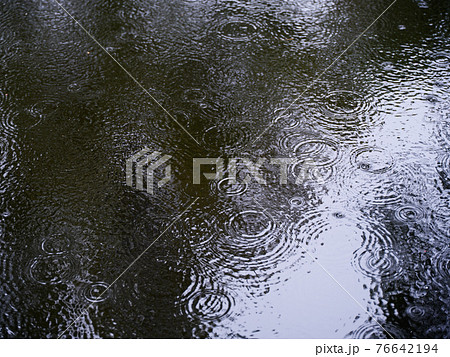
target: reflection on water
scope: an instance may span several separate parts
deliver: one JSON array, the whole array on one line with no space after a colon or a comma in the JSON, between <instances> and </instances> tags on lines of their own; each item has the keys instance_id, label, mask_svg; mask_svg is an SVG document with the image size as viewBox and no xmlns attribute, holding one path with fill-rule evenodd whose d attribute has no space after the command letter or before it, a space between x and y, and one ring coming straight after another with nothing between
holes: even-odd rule
<instances>
[{"instance_id":1,"label":"reflection on water","mask_svg":"<svg viewBox=\"0 0 450 357\"><path fill-rule=\"evenodd\" d=\"M449 338L450 152L450 74L449 9L447 1L399 1L297 101L293 102L391 2L387 1L274 1L236 2L200 0L62 2L87 29L199 143L200 147L62 11L54 0L0 3L0 190L0 337L63 337L83 338L134 337L170 338L249 337ZM289 185L241 182L248 173L242 166L235 183L227 177L193 186L191 169L193 157L220 157L294 157L300 160L287 168ZM173 180L152 195L132 189L125 184L125 160L144 146L173 156ZM102 293L151 243L151 248L110 289ZM196 197L201 197L171 228L162 232ZM271 129L252 143L268 125ZM82 317L70 325L87 308Z\"/></svg>"}]
</instances>

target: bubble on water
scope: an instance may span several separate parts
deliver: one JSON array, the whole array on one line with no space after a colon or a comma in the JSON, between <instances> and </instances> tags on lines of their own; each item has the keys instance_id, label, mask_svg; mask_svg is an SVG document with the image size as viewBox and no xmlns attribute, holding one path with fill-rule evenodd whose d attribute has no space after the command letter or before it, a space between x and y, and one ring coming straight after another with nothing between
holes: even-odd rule
<instances>
[{"instance_id":1,"label":"bubble on water","mask_svg":"<svg viewBox=\"0 0 450 357\"><path fill-rule=\"evenodd\" d=\"M401 260L397 255L398 253L390 247L378 247L372 248L366 246L355 252L352 264L355 269L364 275L379 280L387 281L395 279L402 275L403 271Z\"/></svg>"},{"instance_id":2,"label":"bubble on water","mask_svg":"<svg viewBox=\"0 0 450 357\"><path fill-rule=\"evenodd\" d=\"M229 20L220 25L219 29L219 33L221 37L228 40L239 41L249 41L257 34L258 28L257 24L252 22L248 20L234 19L236 20Z\"/></svg>"},{"instance_id":3,"label":"bubble on water","mask_svg":"<svg viewBox=\"0 0 450 357\"><path fill-rule=\"evenodd\" d=\"M30 264L28 270L28 275L34 282L45 285L50 284L48 285L56 284L72 280L77 275L77 266L75 260L70 255L51 255L47 256L41 256L33 259Z\"/></svg>"},{"instance_id":4,"label":"bubble on water","mask_svg":"<svg viewBox=\"0 0 450 357\"><path fill-rule=\"evenodd\" d=\"M430 103L435 104L440 102L440 97L435 94L427 94L423 96L423 99Z\"/></svg>"},{"instance_id":5,"label":"bubble on water","mask_svg":"<svg viewBox=\"0 0 450 357\"><path fill-rule=\"evenodd\" d=\"M396 68L395 67L393 63L388 61L381 63L381 66L384 71L391 71Z\"/></svg>"},{"instance_id":6,"label":"bubble on water","mask_svg":"<svg viewBox=\"0 0 450 357\"><path fill-rule=\"evenodd\" d=\"M334 212L332 215L336 218L341 219L345 218L345 213L341 212Z\"/></svg>"},{"instance_id":7,"label":"bubble on water","mask_svg":"<svg viewBox=\"0 0 450 357\"><path fill-rule=\"evenodd\" d=\"M102 302L109 298L112 294L112 290L107 288L110 286L104 282L94 282L84 286L81 290L81 296L90 302L94 303L98 302Z\"/></svg>"}]
</instances>

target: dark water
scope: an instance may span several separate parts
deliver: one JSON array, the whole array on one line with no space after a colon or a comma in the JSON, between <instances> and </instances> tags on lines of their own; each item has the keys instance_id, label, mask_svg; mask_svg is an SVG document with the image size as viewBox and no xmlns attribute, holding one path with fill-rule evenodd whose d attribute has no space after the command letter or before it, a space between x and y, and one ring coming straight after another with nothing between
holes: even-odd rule
<instances>
[{"instance_id":1,"label":"dark water","mask_svg":"<svg viewBox=\"0 0 450 357\"><path fill-rule=\"evenodd\" d=\"M113 57L199 142L199 146L52 0L0 0L0 336L5 338L54 337L93 338L147 338L262 337L449 338L450 172L450 3L446 0L398 0L306 93L302 93L388 5L390 0L231 1L193 0L73 0L60 2ZM308 175L298 186L291 181L302 167L295 165L288 167L289 185L230 182L226 180L192 185L192 157L293 157L314 162L320 180ZM145 146L172 156L173 180L151 195L125 185L125 160ZM107 292L99 296L197 197L201 197ZM268 125L272 125L256 143L251 143Z\"/></svg>"}]
</instances>

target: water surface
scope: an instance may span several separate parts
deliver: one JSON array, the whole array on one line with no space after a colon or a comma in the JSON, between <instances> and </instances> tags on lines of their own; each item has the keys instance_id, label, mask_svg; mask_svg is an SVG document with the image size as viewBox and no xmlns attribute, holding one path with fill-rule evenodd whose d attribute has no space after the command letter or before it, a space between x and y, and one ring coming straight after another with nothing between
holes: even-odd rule
<instances>
[{"instance_id":1,"label":"water surface","mask_svg":"<svg viewBox=\"0 0 450 357\"><path fill-rule=\"evenodd\" d=\"M390 5L390 1L326 0L309 1L107 0L59 1L143 87L144 91L52 0L4 0L0 8L0 336L6 338L128 338L449 338L450 176L450 10L448 1L398 0L328 71L322 72ZM289 185L231 182L227 179L192 185L192 161L193 157L256 158L291 157L315 164L298 185L294 181L305 165L288 166ZM172 156L173 180L150 195L125 185L125 160L145 146ZM151 247L109 290L100 294L152 243ZM156 241L174 219L199 196L194 205ZM173 117L195 138L196 142L173 121ZM247 173L242 167L238 175L241 180ZM149 95L165 107L171 118Z\"/></svg>"}]
</instances>

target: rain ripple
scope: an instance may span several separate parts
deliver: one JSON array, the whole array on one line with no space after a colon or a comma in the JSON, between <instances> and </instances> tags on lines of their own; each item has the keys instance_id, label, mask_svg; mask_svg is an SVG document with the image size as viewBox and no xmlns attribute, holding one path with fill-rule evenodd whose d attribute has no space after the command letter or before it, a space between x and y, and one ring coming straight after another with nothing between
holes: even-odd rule
<instances>
[{"instance_id":1,"label":"rain ripple","mask_svg":"<svg viewBox=\"0 0 450 357\"><path fill-rule=\"evenodd\" d=\"M432 310L429 307L421 305L412 305L407 308L405 312L408 317L412 320L416 322L418 322L426 320L430 318L432 314Z\"/></svg>"},{"instance_id":2,"label":"rain ripple","mask_svg":"<svg viewBox=\"0 0 450 357\"><path fill-rule=\"evenodd\" d=\"M0 138L0 170L6 162L7 161L8 151L8 144L6 140L2 138Z\"/></svg>"},{"instance_id":3,"label":"rain ripple","mask_svg":"<svg viewBox=\"0 0 450 357\"><path fill-rule=\"evenodd\" d=\"M212 184L218 193L221 193L227 196L236 196L243 195L248 189L248 184L244 182L239 182L237 179L235 183L229 178L224 178L224 179L217 181L213 181Z\"/></svg>"},{"instance_id":4,"label":"rain ripple","mask_svg":"<svg viewBox=\"0 0 450 357\"><path fill-rule=\"evenodd\" d=\"M182 237L186 237L191 245L192 246L198 249L203 246L208 244L212 240L214 240L217 236L215 229L215 225L216 217L211 213L196 209L198 210L192 210L190 215L184 217L175 225L175 229L179 231L177 235Z\"/></svg>"},{"instance_id":5,"label":"rain ripple","mask_svg":"<svg viewBox=\"0 0 450 357\"><path fill-rule=\"evenodd\" d=\"M440 122L439 122L436 129L436 133L437 139L445 145L450 146L450 122L444 120Z\"/></svg>"},{"instance_id":6,"label":"rain ripple","mask_svg":"<svg viewBox=\"0 0 450 357\"><path fill-rule=\"evenodd\" d=\"M58 255L40 256L32 260L27 270L27 274L31 280L39 284L46 285L52 285L65 282L69 282L73 280L77 274L77 264L75 260L72 256L66 254L64 255Z\"/></svg>"},{"instance_id":7,"label":"rain ripple","mask_svg":"<svg viewBox=\"0 0 450 357\"><path fill-rule=\"evenodd\" d=\"M433 265L435 270L445 281L446 284L450 281L450 249L446 249L440 253L436 256L435 256Z\"/></svg>"},{"instance_id":8,"label":"rain ripple","mask_svg":"<svg viewBox=\"0 0 450 357\"><path fill-rule=\"evenodd\" d=\"M30 129L34 127L39 124L42 120L46 119L51 114L55 113L58 107L59 103L57 99L50 98L37 102L27 108L20 113L14 121L14 125L15 125L20 129Z\"/></svg>"},{"instance_id":9,"label":"rain ripple","mask_svg":"<svg viewBox=\"0 0 450 357\"><path fill-rule=\"evenodd\" d=\"M297 253L298 241L295 236L287 232L284 224L276 222L274 218L266 212L255 209L249 209L238 212L229 209L221 213L222 220L216 223L216 229L218 233L217 239L212 242L208 248L211 257L207 263L210 273L218 271L239 281L249 283L255 279L259 281L266 281L281 271L285 265L292 265L291 258Z\"/></svg>"},{"instance_id":10,"label":"rain ripple","mask_svg":"<svg viewBox=\"0 0 450 357\"><path fill-rule=\"evenodd\" d=\"M391 324L382 324L381 326L374 322L368 323L362 325L348 335L348 337L355 339L386 339L391 337L398 339L406 338L408 337L403 330L399 327L395 325Z\"/></svg>"},{"instance_id":11,"label":"rain ripple","mask_svg":"<svg viewBox=\"0 0 450 357\"><path fill-rule=\"evenodd\" d=\"M433 62L435 66L439 69L441 69L448 68L450 65L450 53L444 52L438 52L433 55Z\"/></svg>"},{"instance_id":12,"label":"rain ripple","mask_svg":"<svg viewBox=\"0 0 450 357\"><path fill-rule=\"evenodd\" d=\"M197 320L204 321L216 321L230 316L234 304L233 300L230 296L218 291L210 290L205 290L203 291L199 291L188 299L184 306L185 314Z\"/></svg>"},{"instance_id":13,"label":"rain ripple","mask_svg":"<svg viewBox=\"0 0 450 357\"><path fill-rule=\"evenodd\" d=\"M412 205L405 205L396 209L394 213L395 218L399 221L408 223L415 222L419 221L424 218L424 211L419 207Z\"/></svg>"},{"instance_id":14,"label":"rain ripple","mask_svg":"<svg viewBox=\"0 0 450 357\"><path fill-rule=\"evenodd\" d=\"M315 166L332 166L339 162L341 155L341 150L338 144L332 139L320 137L318 133L303 132L305 133L294 133L283 136L279 141L279 145L282 150L291 156L294 155L301 161L306 162L310 162Z\"/></svg>"},{"instance_id":15,"label":"rain ripple","mask_svg":"<svg viewBox=\"0 0 450 357\"><path fill-rule=\"evenodd\" d=\"M222 153L232 153L243 149L250 140L250 135L251 131L246 128L245 123L239 123L239 127L237 124L231 125L213 126L205 130L202 139L207 148L214 151L218 151Z\"/></svg>"},{"instance_id":16,"label":"rain ripple","mask_svg":"<svg viewBox=\"0 0 450 357\"><path fill-rule=\"evenodd\" d=\"M330 166L336 163L339 159L340 150L337 143L329 139L311 139L303 141L297 144L292 148L298 159L311 160L315 166Z\"/></svg>"},{"instance_id":17,"label":"rain ripple","mask_svg":"<svg viewBox=\"0 0 450 357\"><path fill-rule=\"evenodd\" d=\"M197 265L195 269L191 271L190 278L190 284L184 292L177 303L182 314L201 323L206 324L200 329L208 330L208 325L215 325L222 320L231 317L236 311L236 300L232 293L224 289L221 285L217 284L217 276L209 278L205 271L198 271L200 265ZM204 334L208 335L206 330Z\"/></svg>"},{"instance_id":18,"label":"rain ripple","mask_svg":"<svg viewBox=\"0 0 450 357\"><path fill-rule=\"evenodd\" d=\"M54 254L60 255L65 253L70 250L70 248L71 244L69 239L63 235L58 235L56 236L50 237L43 240L41 244L41 250L45 253L51 255L56 255Z\"/></svg>"},{"instance_id":19,"label":"rain ripple","mask_svg":"<svg viewBox=\"0 0 450 357\"><path fill-rule=\"evenodd\" d=\"M354 151L351 156L351 160L354 166L364 171L377 174L387 172L392 168L394 164L394 160L390 154L384 150L379 148L371 147L364 147Z\"/></svg>"},{"instance_id":20,"label":"rain ripple","mask_svg":"<svg viewBox=\"0 0 450 357\"><path fill-rule=\"evenodd\" d=\"M361 94L351 91L341 90L332 92L323 98L323 101L319 103L319 107L324 115L318 117L319 124L323 125L327 129L334 130L347 128L352 131L356 127L360 127L365 125L374 124L374 118L376 118L376 106L367 98Z\"/></svg>"},{"instance_id":21,"label":"rain ripple","mask_svg":"<svg viewBox=\"0 0 450 357\"><path fill-rule=\"evenodd\" d=\"M369 102L360 94L352 91L341 90L329 93L324 99L325 100L324 111L331 116L344 116L360 114L369 110L370 106Z\"/></svg>"},{"instance_id":22,"label":"rain ripple","mask_svg":"<svg viewBox=\"0 0 450 357\"><path fill-rule=\"evenodd\" d=\"M438 166L437 170L440 174L443 179L448 184L450 184L450 155L446 153L446 155L441 157L438 163Z\"/></svg>"},{"instance_id":23,"label":"rain ripple","mask_svg":"<svg viewBox=\"0 0 450 357\"><path fill-rule=\"evenodd\" d=\"M383 247L367 248L365 246L356 252L355 253L353 263L354 268L359 271L364 275L376 279L386 281L393 280L399 277L403 272L403 268L401 263L401 259L397 256L397 252L391 248Z\"/></svg>"},{"instance_id":24,"label":"rain ripple","mask_svg":"<svg viewBox=\"0 0 450 357\"><path fill-rule=\"evenodd\" d=\"M223 39L235 41L249 41L256 35L258 31L258 27L257 23L252 22L248 20L240 19L234 19L230 20L227 20L219 26L219 34Z\"/></svg>"},{"instance_id":25,"label":"rain ripple","mask_svg":"<svg viewBox=\"0 0 450 357\"><path fill-rule=\"evenodd\" d=\"M103 302L111 296L112 290L107 288L110 286L104 282L96 282L85 285L81 290L81 296L90 302L94 303L99 302Z\"/></svg>"},{"instance_id":26,"label":"rain ripple","mask_svg":"<svg viewBox=\"0 0 450 357\"><path fill-rule=\"evenodd\" d=\"M201 59L181 57L183 58L178 59L176 63L171 64L171 68L170 72L167 77L171 88L179 88L180 84L184 87L183 88L189 89L193 87L197 88L201 88L204 84L204 83L208 83L208 79L211 73L211 71L208 65L205 61Z\"/></svg>"},{"instance_id":27,"label":"rain ripple","mask_svg":"<svg viewBox=\"0 0 450 357\"><path fill-rule=\"evenodd\" d=\"M399 204L405 196L412 196L416 194L423 194L426 190L425 184L422 180L419 171L408 165L398 163L389 152L383 149L375 147L365 147L354 150L351 156L350 160L351 166L340 171L338 181L341 190L349 191L351 196L375 205Z\"/></svg>"}]
</instances>

